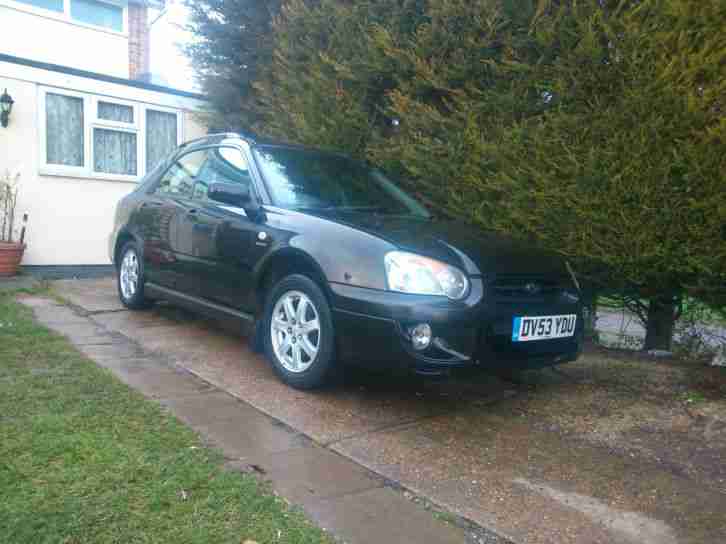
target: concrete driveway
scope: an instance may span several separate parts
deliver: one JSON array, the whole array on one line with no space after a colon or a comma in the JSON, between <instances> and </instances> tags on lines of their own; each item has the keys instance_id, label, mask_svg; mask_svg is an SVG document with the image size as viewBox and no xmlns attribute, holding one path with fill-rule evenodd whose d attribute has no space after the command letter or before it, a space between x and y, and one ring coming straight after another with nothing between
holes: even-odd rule
<instances>
[{"instance_id":1,"label":"concrete driveway","mask_svg":"<svg viewBox=\"0 0 726 544\"><path fill-rule=\"evenodd\" d=\"M349 458L425 499L518 543L698 543L726 541L726 409L726 379L719 369L692 370L675 365L594 353L560 369L525 373L517 383L500 381L487 375L465 376L443 383L354 373L329 390L311 393L299 392L280 384L263 358L252 351L236 331L165 304L146 312L128 312L119 305L113 280L55 281L54 289L72 305L110 332L128 337L145 350L155 352L307 436L320 445ZM694 403L687 399L693 387L706 392ZM88 346L90 356L103 356L103 346Z\"/></svg>"}]
</instances>

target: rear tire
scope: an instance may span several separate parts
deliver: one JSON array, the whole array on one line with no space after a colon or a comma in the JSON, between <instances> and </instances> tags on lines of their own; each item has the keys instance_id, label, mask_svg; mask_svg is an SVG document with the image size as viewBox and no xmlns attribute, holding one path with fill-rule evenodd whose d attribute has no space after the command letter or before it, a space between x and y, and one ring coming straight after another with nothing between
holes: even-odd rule
<instances>
[{"instance_id":1,"label":"rear tire","mask_svg":"<svg viewBox=\"0 0 726 544\"><path fill-rule=\"evenodd\" d=\"M295 274L284 278L272 287L267 297L261 331L263 335L264 350L275 371L282 381L297 389L307 390L321 387L329 381L332 376L335 365L334 356L334 330L330 306L320 286L306 276Z\"/></svg>"},{"instance_id":2,"label":"rear tire","mask_svg":"<svg viewBox=\"0 0 726 544\"><path fill-rule=\"evenodd\" d=\"M118 262L117 277L117 287L120 300L125 307L132 310L140 310L149 308L154 302L144 296L144 286L145 282L143 264L136 242L130 241L125 244L120 253L120 258Z\"/></svg>"}]
</instances>

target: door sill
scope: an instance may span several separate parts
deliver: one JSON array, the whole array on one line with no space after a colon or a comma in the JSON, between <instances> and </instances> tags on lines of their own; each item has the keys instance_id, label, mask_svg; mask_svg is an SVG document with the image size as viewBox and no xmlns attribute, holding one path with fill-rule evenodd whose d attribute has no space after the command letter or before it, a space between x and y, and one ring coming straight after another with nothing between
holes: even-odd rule
<instances>
[{"instance_id":1,"label":"door sill","mask_svg":"<svg viewBox=\"0 0 726 544\"><path fill-rule=\"evenodd\" d=\"M177 303L181 305L218 315L240 319L250 322L254 322L254 316L250 314L217 304L201 298L190 295L168 288L161 286L151 282L146 282L145 287L152 299L156 295L157 297Z\"/></svg>"}]
</instances>

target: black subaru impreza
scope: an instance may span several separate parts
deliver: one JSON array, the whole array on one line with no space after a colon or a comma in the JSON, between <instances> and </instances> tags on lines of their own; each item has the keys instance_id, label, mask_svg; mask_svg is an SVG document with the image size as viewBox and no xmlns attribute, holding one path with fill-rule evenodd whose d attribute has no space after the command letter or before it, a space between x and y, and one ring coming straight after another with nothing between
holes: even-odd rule
<instances>
[{"instance_id":1,"label":"black subaru impreza","mask_svg":"<svg viewBox=\"0 0 726 544\"><path fill-rule=\"evenodd\" d=\"M465 224L437 219L380 171L343 155L266 141L237 134L212 135L181 146L118 205L108 250L118 270L118 292L124 306L140 310L160 298L216 316L237 319L250 331L280 377L293 387L310 388L322 385L340 363L349 362L382 368L403 368L430 375L444 374L454 367L528 367L552 365L576 359L581 349L582 311L577 280L568 264L561 258Z\"/></svg>"}]
</instances>

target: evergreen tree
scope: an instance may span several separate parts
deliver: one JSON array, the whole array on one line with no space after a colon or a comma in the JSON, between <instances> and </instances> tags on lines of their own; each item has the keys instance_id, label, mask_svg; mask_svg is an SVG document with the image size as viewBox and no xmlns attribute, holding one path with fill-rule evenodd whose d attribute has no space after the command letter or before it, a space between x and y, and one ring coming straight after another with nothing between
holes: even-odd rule
<instances>
[{"instance_id":1,"label":"evergreen tree","mask_svg":"<svg viewBox=\"0 0 726 544\"><path fill-rule=\"evenodd\" d=\"M685 293L718 303L726 286L726 103L726 4L715 0L645 0L638 2L620 2L611 9L596 6L559 9L541 29L541 43L547 50L560 50L556 58L535 68L532 79L535 88L545 89L552 106L542 114L513 123L488 141L485 154L493 159L495 172L484 184L500 194L497 227L534 236L573 257L607 266L610 285L621 285L631 292L631 305L646 325L645 349L670 349L674 323ZM569 35L576 41L563 47Z\"/></svg>"},{"instance_id":2,"label":"evergreen tree","mask_svg":"<svg viewBox=\"0 0 726 544\"><path fill-rule=\"evenodd\" d=\"M252 84L257 77L260 68L271 61L273 43L271 29L273 18L279 11L281 0L184 0L190 14L189 30L194 33L196 40L185 48L192 62L205 94L211 101L213 114L207 122L213 130L249 130L256 120L257 100Z\"/></svg>"},{"instance_id":3,"label":"evergreen tree","mask_svg":"<svg viewBox=\"0 0 726 544\"><path fill-rule=\"evenodd\" d=\"M287 0L274 26L275 50L272 63L266 66L255 86L261 101L261 118L256 127L260 132L283 139L309 143L316 146L343 149L353 154L362 155L376 133L380 138L389 132L382 105L395 82L394 72L396 67L382 52L371 47L371 32L386 25L401 34L412 34L423 13L424 0L382 0L347 2L340 0Z\"/></svg>"},{"instance_id":4,"label":"evergreen tree","mask_svg":"<svg viewBox=\"0 0 726 544\"><path fill-rule=\"evenodd\" d=\"M646 348L669 348L676 308L685 293L723 304L726 281L726 46L726 3L718 0L287 0L272 25L273 42L262 40L265 62L258 63L251 99L244 102L243 125L253 125L259 132L312 145L345 150L398 173L411 190L437 206L477 225L535 241L570 257L583 271L607 271L604 284L629 289L648 329Z\"/></svg>"}]
</instances>

